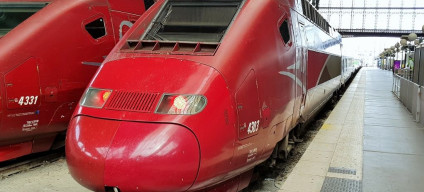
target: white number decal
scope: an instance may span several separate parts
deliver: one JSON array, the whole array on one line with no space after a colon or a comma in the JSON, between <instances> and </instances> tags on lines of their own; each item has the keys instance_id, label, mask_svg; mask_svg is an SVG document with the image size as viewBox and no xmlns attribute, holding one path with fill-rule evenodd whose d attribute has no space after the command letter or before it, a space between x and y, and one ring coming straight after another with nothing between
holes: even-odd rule
<instances>
[{"instance_id":1,"label":"white number decal","mask_svg":"<svg viewBox=\"0 0 424 192\"><path fill-rule=\"evenodd\" d=\"M24 97L22 96L19 100L18 104L21 105L23 104L23 101Z\"/></svg>"},{"instance_id":2,"label":"white number decal","mask_svg":"<svg viewBox=\"0 0 424 192\"><path fill-rule=\"evenodd\" d=\"M248 134L251 134L257 132L259 128L259 125L260 121L258 120L256 121L250 122L249 124L248 131L247 129Z\"/></svg>"},{"instance_id":3,"label":"white number decal","mask_svg":"<svg viewBox=\"0 0 424 192\"><path fill-rule=\"evenodd\" d=\"M28 105L29 97L30 96L26 96L25 98L25 102L22 104L27 105Z\"/></svg>"},{"instance_id":4,"label":"white number decal","mask_svg":"<svg viewBox=\"0 0 424 192\"><path fill-rule=\"evenodd\" d=\"M20 106L25 105L23 106L29 105L33 105L37 104L38 96L21 96L18 102L18 103Z\"/></svg>"},{"instance_id":5,"label":"white number decal","mask_svg":"<svg viewBox=\"0 0 424 192\"><path fill-rule=\"evenodd\" d=\"M31 105L33 104L35 96L34 98L34 96L30 96L30 100L28 104Z\"/></svg>"}]
</instances>

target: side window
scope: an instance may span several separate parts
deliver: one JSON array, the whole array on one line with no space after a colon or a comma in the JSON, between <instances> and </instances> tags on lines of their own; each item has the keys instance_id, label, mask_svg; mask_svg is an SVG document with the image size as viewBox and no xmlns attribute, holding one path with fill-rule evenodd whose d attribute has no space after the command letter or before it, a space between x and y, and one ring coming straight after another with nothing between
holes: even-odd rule
<instances>
[{"instance_id":1,"label":"side window","mask_svg":"<svg viewBox=\"0 0 424 192\"><path fill-rule=\"evenodd\" d=\"M106 31L104 22L103 18L99 18L99 19L93 21L85 25L85 28L88 33L95 39L98 39L106 35Z\"/></svg>"},{"instance_id":2,"label":"side window","mask_svg":"<svg viewBox=\"0 0 424 192\"><path fill-rule=\"evenodd\" d=\"M155 2L155 0L144 0L145 10L148 10Z\"/></svg>"},{"instance_id":3,"label":"side window","mask_svg":"<svg viewBox=\"0 0 424 192\"><path fill-rule=\"evenodd\" d=\"M288 20L284 20L284 21L280 27L279 30L285 44L288 44L290 41L290 34Z\"/></svg>"}]
</instances>

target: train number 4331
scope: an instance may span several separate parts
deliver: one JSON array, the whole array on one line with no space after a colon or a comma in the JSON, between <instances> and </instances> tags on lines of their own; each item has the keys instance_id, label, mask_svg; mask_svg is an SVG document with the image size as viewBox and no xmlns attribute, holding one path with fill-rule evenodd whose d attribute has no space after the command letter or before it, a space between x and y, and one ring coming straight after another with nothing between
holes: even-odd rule
<instances>
[{"instance_id":1,"label":"train number 4331","mask_svg":"<svg viewBox=\"0 0 424 192\"><path fill-rule=\"evenodd\" d=\"M22 106L22 105L26 106L27 105L33 105L37 104L38 96L21 96L18 102L18 104Z\"/></svg>"}]
</instances>

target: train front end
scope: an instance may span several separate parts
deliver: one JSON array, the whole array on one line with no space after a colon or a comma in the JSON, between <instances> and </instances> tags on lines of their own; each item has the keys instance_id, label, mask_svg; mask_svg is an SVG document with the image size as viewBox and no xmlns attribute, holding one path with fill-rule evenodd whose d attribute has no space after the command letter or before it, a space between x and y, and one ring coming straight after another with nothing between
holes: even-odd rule
<instances>
[{"instance_id":1,"label":"train front end","mask_svg":"<svg viewBox=\"0 0 424 192\"><path fill-rule=\"evenodd\" d=\"M194 191L207 188L235 176L238 172L230 172L232 168L231 162L234 150L234 141L237 136L235 129L236 116L234 102L226 81L216 64L219 59L217 51L227 29L231 24L242 6L243 1L193 1L171 0L157 3L140 19L108 57L87 89L75 111L68 130L66 144L67 161L71 174L79 183L88 188L97 191L117 190L122 191Z\"/></svg>"},{"instance_id":2,"label":"train front end","mask_svg":"<svg viewBox=\"0 0 424 192\"><path fill-rule=\"evenodd\" d=\"M106 63L97 77L100 81L95 80L82 98L77 113L71 121L67 137L67 157L71 172L76 179L89 188L99 190L105 186L119 187L123 191L184 191L192 185L198 174L201 158L215 158L222 156L219 161L229 158L221 154L216 157L209 153L209 157L201 155L201 147L213 147L215 152L222 151L227 151L226 155L232 152L232 135L222 131L230 125L225 125L225 107L230 105L224 79L213 69L194 62L173 59L151 58L138 58ZM121 75L114 74L117 70L126 72ZM220 132L224 135L219 136L214 131ZM211 90L220 92L211 94ZM218 142L211 138L219 138ZM204 142L202 146L200 140Z\"/></svg>"}]
</instances>

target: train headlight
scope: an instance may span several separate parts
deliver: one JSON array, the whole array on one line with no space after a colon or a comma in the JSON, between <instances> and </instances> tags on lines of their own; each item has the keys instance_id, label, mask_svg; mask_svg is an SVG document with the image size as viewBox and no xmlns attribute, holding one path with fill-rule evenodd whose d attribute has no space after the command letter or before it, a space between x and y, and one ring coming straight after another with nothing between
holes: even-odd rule
<instances>
[{"instance_id":1,"label":"train headlight","mask_svg":"<svg viewBox=\"0 0 424 192\"><path fill-rule=\"evenodd\" d=\"M205 96L199 95L187 95L169 94L165 94L160 101L156 110L155 113L168 114L174 114L189 115L196 114L202 111L205 107L207 103L207 100Z\"/></svg>"},{"instance_id":2,"label":"train headlight","mask_svg":"<svg viewBox=\"0 0 424 192\"><path fill-rule=\"evenodd\" d=\"M89 88L88 89L82 97L80 104L82 106L94 108L102 108L106 102L109 98L112 92L112 90L105 89Z\"/></svg>"}]
</instances>

